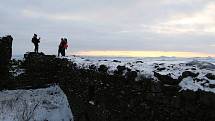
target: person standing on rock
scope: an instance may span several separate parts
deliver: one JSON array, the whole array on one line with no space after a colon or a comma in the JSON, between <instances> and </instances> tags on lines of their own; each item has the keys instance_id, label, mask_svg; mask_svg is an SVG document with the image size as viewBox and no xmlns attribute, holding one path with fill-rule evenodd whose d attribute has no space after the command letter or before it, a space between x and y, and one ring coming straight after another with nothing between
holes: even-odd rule
<instances>
[{"instance_id":1,"label":"person standing on rock","mask_svg":"<svg viewBox=\"0 0 215 121\"><path fill-rule=\"evenodd\" d=\"M61 38L61 40L58 51L58 55L59 57L61 53L61 56L65 56L65 51L68 47L67 40L66 38Z\"/></svg>"},{"instance_id":2,"label":"person standing on rock","mask_svg":"<svg viewBox=\"0 0 215 121\"><path fill-rule=\"evenodd\" d=\"M59 58L60 54L62 55L63 46L63 42L64 40L65 39L61 38L61 41L58 48L58 56Z\"/></svg>"},{"instance_id":3,"label":"person standing on rock","mask_svg":"<svg viewBox=\"0 0 215 121\"><path fill-rule=\"evenodd\" d=\"M40 40L40 38L37 38L37 34L34 34L33 38L32 39L32 43L33 43L35 47L34 52L37 53L38 53L39 46Z\"/></svg>"}]
</instances>

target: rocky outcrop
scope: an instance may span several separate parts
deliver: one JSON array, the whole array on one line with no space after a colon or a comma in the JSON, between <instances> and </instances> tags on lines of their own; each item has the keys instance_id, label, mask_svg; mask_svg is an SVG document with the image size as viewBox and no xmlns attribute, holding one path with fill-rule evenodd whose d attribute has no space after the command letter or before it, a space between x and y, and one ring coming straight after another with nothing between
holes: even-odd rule
<instances>
[{"instance_id":1,"label":"rocky outcrop","mask_svg":"<svg viewBox=\"0 0 215 121\"><path fill-rule=\"evenodd\" d=\"M200 73L196 73L189 71L185 71L181 74L183 75L179 77L179 80L181 80L185 78L190 77L194 78L198 76L199 74Z\"/></svg>"},{"instance_id":2,"label":"rocky outcrop","mask_svg":"<svg viewBox=\"0 0 215 121\"><path fill-rule=\"evenodd\" d=\"M192 61L186 64L188 66L195 66L201 69L210 69L208 70L212 69L215 69L215 65L211 63L203 61L199 61L195 60L196 61Z\"/></svg>"},{"instance_id":3,"label":"rocky outcrop","mask_svg":"<svg viewBox=\"0 0 215 121\"><path fill-rule=\"evenodd\" d=\"M154 74L158 80L146 78L145 76L137 81L136 79L138 72L127 69L125 74L120 74L125 71L125 67L119 66L117 69L118 73L108 74L108 67L104 65L97 67L95 65L91 65L88 69L80 68L74 63L70 61L50 55L45 55L42 53L29 53L25 55L25 59L22 65L26 71L15 79L14 83L30 86L57 83L61 86L68 99L74 115L74 120L81 121L165 121L214 121L215 117L215 94L210 92L206 92L199 90L195 92L194 91L184 90L179 91L178 84L181 80L171 77L171 74L162 75L162 73L156 72ZM186 71L182 75L181 77L191 77L195 78L199 74ZM213 78L210 74L208 77Z\"/></svg>"},{"instance_id":4,"label":"rocky outcrop","mask_svg":"<svg viewBox=\"0 0 215 121\"><path fill-rule=\"evenodd\" d=\"M208 79L215 80L215 75L211 73L209 73L205 75Z\"/></svg>"},{"instance_id":5,"label":"rocky outcrop","mask_svg":"<svg viewBox=\"0 0 215 121\"><path fill-rule=\"evenodd\" d=\"M8 68L10 60L11 60L12 54L12 44L13 38L11 36L8 36L0 38L0 73L1 77L0 75L0 80L3 80L8 78L8 76L9 68Z\"/></svg>"},{"instance_id":6,"label":"rocky outcrop","mask_svg":"<svg viewBox=\"0 0 215 121\"><path fill-rule=\"evenodd\" d=\"M157 72L154 72L154 76L158 78L158 81L159 79L162 83L170 85L177 85L181 82L177 79L173 79L171 76L171 74L169 74L163 75Z\"/></svg>"}]
</instances>

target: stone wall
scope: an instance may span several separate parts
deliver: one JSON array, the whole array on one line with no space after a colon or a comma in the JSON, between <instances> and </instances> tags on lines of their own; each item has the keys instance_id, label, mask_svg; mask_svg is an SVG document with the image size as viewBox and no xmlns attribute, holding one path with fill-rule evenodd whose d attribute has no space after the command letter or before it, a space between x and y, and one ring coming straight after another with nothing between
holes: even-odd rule
<instances>
[{"instance_id":1,"label":"stone wall","mask_svg":"<svg viewBox=\"0 0 215 121\"><path fill-rule=\"evenodd\" d=\"M2 37L0 39L0 80L5 79L9 78L8 77L9 68L8 68L10 60L11 60L12 54L12 43L13 39L9 34L8 36Z\"/></svg>"}]
</instances>

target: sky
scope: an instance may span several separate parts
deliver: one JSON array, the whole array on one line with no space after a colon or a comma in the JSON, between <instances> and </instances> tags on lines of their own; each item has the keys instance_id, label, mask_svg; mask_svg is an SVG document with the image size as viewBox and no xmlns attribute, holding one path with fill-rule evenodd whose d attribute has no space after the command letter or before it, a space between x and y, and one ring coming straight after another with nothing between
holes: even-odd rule
<instances>
[{"instance_id":1,"label":"sky","mask_svg":"<svg viewBox=\"0 0 215 121\"><path fill-rule=\"evenodd\" d=\"M12 35L14 39L13 46L13 55L21 55L28 51L33 51L33 45L30 40L35 32L41 39L40 50L48 54L57 54L58 46L61 38L64 37L68 38L69 46L66 54L85 55L101 55L132 56L168 56L191 57L195 56L204 57L211 56L215 57L215 0L39 0L3 0L0 5L0 36L8 35Z\"/></svg>"}]
</instances>

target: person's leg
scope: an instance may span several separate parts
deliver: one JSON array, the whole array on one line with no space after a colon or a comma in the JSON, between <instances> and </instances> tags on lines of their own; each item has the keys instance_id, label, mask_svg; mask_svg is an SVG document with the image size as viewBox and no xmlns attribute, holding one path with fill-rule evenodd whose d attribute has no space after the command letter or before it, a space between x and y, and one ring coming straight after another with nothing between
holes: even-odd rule
<instances>
[{"instance_id":1,"label":"person's leg","mask_svg":"<svg viewBox=\"0 0 215 121\"><path fill-rule=\"evenodd\" d=\"M38 48L39 48L37 44L36 46L36 53L38 53Z\"/></svg>"},{"instance_id":2,"label":"person's leg","mask_svg":"<svg viewBox=\"0 0 215 121\"><path fill-rule=\"evenodd\" d=\"M34 45L34 51L36 54L36 45Z\"/></svg>"},{"instance_id":3,"label":"person's leg","mask_svg":"<svg viewBox=\"0 0 215 121\"><path fill-rule=\"evenodd\" d=\"M61 52L61 48L59 46L58 51L58 58L60 56Z\"/></svg>"},{"instance_id":4,"label":"person's leg","mask_svg":"<svg viewBox=\"0 0 215 121\"><path fill-rule=\"evenodd\" d=\"M65 49L63 47L62 52L62 56L65 56Z\"/></svg>"},{"instance_id":5,"label":"person's leg","mask_svg":"<svg viewBox=\"0 0 215 121\"><path fill-rule=\"evenodd\" d=\"M35 45L35 52L38 53L39 47L39 45Z\"/></svg>"}]
</instances>

